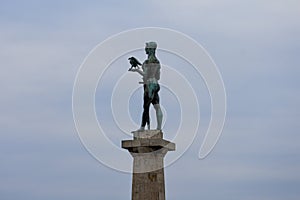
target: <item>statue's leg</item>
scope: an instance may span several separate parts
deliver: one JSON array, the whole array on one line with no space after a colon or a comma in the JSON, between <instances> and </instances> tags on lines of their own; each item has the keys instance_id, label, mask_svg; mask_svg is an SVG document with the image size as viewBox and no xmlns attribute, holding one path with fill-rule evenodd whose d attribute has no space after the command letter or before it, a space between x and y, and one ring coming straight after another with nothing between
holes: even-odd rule
<instances>
[{"instance_id":1,"label":"statue's leg","mask_svg":"<svg viewBox=\"0 0 300 200\"><path fill-rule=\"evenodd\" d=\"M157 130L161 130L162 129L161 125L162 127L162 123L163 115L159 104L155 104L154 107L156 111L157 125Z\"/></svg>"},{"instance_id":2,"label":"statue's leg","mask_svg":"<svg viewBox=\"0 0 300 200\"><path fill-rule=\"evenodd\" d=\"M149 99L148 95L148 91L145 87L144 85L144 100L143 109L142 122L140 130L144 130L147 123L148 125L148 129L150 129L150 124L149 109L150 109L151 99Z\"/></svg>"},{"instance_id":3,"label":"statue's leg","mask_svg":"<svg viewBox=\"0 0 300 200\"><path fill-rule=\"evenodd\" d=\"M159 84L156 84L154 88L155 88L154 94L153 96L152 103L154 107L156 112L157 126L157 130L161 130L162 128L162 122L163 116L160 106L159 101L159 97L158 93L160 89L160 88Z\"/></svg>"},{"instance_id":4,"label":"statue's leg","mask_svg":"<svg viewBox=\"0 0 300 200\"><path fill-rule=\"evenodd\" d=\"M146 130L145 129L145 127L147 123L147 128L150 129L150 121L149 112L150 104L144 104L144 108L142 116L142 121L141 126L139 130L140 131Z\"/></svg>"},{"instance_id":5,"label":"statue's leg","mask_svg":"<svg viewBox=\"0 0 300 200\"><path fill-rule=\"evenodd\" d=\"M147 123L148 125L148 129L150 125L149 108L150 110L150 102L148 101L149 102L145 102L143 108L144 108L142 118L142 123L141 127L145 127Z\"/></svg>"}]
</instances>

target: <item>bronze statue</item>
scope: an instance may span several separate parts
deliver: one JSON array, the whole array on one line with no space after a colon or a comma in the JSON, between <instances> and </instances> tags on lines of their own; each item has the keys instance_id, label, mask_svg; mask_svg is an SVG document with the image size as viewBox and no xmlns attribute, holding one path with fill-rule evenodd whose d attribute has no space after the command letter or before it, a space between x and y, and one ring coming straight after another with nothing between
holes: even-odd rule
<instances>
[{"instance_id":1,"label":"bronze statue","mask_svg":"<svg viewBox=\"0 0 300 200\"><path fill-rule=\"evenodd\" d=\"M160 78L160 70L161 66L159 60L155 57L155 52L157 45L154 41L146 43L145 51L148 56L148 58L144 61L142 65L142 70L136 64L135 68L131 62L133 58L138 62L132 61L136 63L139 63L136 58L132 57L129 59L132 66L128 71L137 72L141 75L143 79L144 95L143 100L144 98L143 109L142 122L139 131L145 130L146 123L149 130L150 128L150 121L149 112L150 104L153 104L156 112L157 126L157 130L161 130L163 114L162 113L159 102L159 97L158 93L160 89L160 85L157 83Z\"/></svg>"}]
</instances>

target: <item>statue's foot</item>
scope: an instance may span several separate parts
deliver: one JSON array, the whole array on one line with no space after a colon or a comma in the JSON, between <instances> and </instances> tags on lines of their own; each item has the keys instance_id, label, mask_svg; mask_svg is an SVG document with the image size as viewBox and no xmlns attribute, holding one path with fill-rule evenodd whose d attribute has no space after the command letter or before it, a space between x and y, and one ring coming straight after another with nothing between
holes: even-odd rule
<instances>
[{"instance_id":1,"label":"statue's foot","mask_svg":"<svg viewBox=\"0 0 300 200\"><path fill-rule=\"evenodd\" d=\"M145 129L145 127L141 127L136 131L144 131Z\"/></svg>"},{"instance_id":2,"label":"statue's foot","mask_svg":"<svg viewBox=\"0 0 300 200\"><path fill-rule=\"evenodd\" d=\"M150 124L148 124L147 127L148 130L150 130Z\"/></svg>"}]
</instances>

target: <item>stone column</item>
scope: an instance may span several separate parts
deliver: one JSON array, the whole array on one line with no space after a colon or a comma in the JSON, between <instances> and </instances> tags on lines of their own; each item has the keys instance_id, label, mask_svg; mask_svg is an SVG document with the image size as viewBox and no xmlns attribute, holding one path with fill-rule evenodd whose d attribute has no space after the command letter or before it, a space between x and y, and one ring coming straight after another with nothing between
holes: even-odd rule
<instances>
[{"instance_id":1,"label":"stone column","mask_svg":"<svg viewBox=\"0 0 300 200\"><path fill-rule=\"evenodd\" d=\"M133 132L134 140L126 140L122 141L122 148L126 149L130 152L134 159L133 164L132 189L132 200L165 200L165 194L164 171L164 157L168 151L175 151L175 144L163 139L163 134L161 131L153 130L146 130L144 131L139 131Z\"/></svg>"}]
</instances>

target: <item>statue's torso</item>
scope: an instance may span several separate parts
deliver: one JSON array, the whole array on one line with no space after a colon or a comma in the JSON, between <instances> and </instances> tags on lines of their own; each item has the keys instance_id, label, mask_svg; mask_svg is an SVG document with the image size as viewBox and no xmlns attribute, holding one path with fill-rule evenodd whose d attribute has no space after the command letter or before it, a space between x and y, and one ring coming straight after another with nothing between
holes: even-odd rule
<instances>
[{"instance_id":1,"label":"statue's torso","mask_svg":"<svg viewBox=\"0 0 300 200\"><path fill-rule=\"evenodd\" d=\"M143 78L145 83L157 83L157 82L160 78L160 66L159 62L154 63L150 63L146 60L143 64L142 68L144 73L144 78Z\"/></svg>"}]
</instances>

